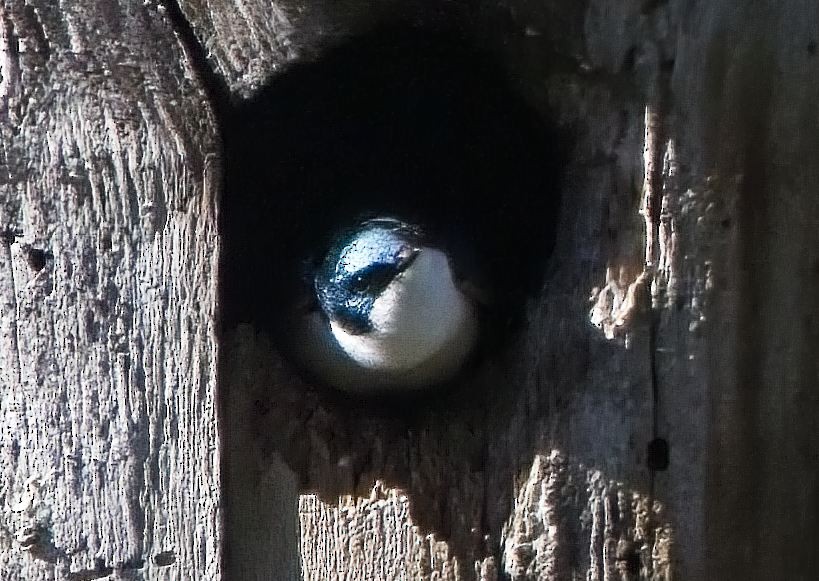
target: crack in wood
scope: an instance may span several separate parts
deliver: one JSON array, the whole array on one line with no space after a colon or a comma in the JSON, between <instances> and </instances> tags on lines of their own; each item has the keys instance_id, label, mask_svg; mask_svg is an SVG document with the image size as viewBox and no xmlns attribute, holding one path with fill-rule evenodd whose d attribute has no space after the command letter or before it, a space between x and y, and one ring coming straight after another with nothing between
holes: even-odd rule
<instances>
[{"instance_id":1,"label":"crack in wood","mask_svg":"<svg viewBox=\"0 0 819 581\"><path fill-rule=\"evenodd\" d=\"M231 94L225 79L216 72L211 65L206 52L193 26L186 16L177 0L161 0L160 4L168 18L191 68L198 78L216 114L217 122L223 123L226 119L230 109Z\"/></svg>"},{"instance_id":2,"label":"crack in wood","mask_svg":"<svg viewBox=\"0 0 819 581\"><path fill-rule=\"evenodd\" d=\"M17 286L14 273L14 265L11 247L17 234L8 229L0 241L0 269L7 270L7 275L0 276L0 299L10 312L0 319L0 339L6 344L2 352L8 355L3 359L12 359L5 362L10 368L5 365L0 366L5 369L7 386L19 386L22 380L22 362L19 350L19 326L17 322L18 303L17 298Z\"/></svg>"}]
</instances>

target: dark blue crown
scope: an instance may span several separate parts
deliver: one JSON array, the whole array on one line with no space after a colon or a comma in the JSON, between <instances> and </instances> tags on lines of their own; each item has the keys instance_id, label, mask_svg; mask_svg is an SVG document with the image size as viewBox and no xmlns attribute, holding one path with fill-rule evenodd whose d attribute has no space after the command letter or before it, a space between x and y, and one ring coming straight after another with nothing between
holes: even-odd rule
<instances>
[{"instance_id":1,"label":"dark blue crown","mask_svg":"<svg viewBox=\"0 0 819 581\"><path fill-rule=\"evenodd\" d=\"M380 218L365 221L356 227L344 231L331 243L330 248L315 277L315 290L322 309L329 318L339 323L350 333L361 334L372 330L370 315L374 302L395 277L407 268L418 254L419 233L417 229L400 221L388 218Z\"/></svg>"}]
</instances>

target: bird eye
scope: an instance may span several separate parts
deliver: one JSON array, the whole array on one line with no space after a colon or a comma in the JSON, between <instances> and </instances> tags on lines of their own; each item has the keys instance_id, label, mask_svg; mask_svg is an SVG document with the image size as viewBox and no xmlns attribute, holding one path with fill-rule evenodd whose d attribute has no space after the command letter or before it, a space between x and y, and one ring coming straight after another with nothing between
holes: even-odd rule
<instances>
[{"instance_id":1,"label":"bird eye","mask_svg":"<svg viewBox=\"0 0 819 581\"><path fill-rule=\"evenodd\" d=\"M350 291L358 293L371 292L381 292L395 277L399 271L396 265L380 263L366 267L354 275L351 280L348 287Z\"/></svg>"},{"instance_id":2,"label":"bird eye","mask_svg":"<svg viewBox=\"0 0 819 581\"><path fill-rule=\"evenodd\" d=\"M353 279L352 283L350 286L351 290L358 292L365 290L367 286L367 282L364 276L360 275L356 275Z\"/></svg>"}]
</instances>

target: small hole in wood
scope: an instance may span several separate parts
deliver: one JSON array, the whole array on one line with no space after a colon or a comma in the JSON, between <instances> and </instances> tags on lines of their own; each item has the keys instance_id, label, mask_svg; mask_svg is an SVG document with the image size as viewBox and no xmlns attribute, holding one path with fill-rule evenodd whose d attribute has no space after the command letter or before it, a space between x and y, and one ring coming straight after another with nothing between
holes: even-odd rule
<instances>
[{"instance_id":1,"label":"small hole in wood","mask_svg":"<svg viewBox=\"0 0 819 581\"><path fill-rule=\"evenodd\" d=\"M153 558L155 564L160 567L164 567L169 566L175 563L176 559L175 553L172 551L165 551L155 555Z\"/></svg>"},{"instance_id":2,"label":"small hole in wood","mask_svg":"<svg viewBox=\"0 0 819 581\"><path fill-rule=\"evenodd\" d=\"M29 265L32 269L39 272L45 267L47 260L47 255L43 250L34 248L29 248L26 253L26 258Z\"/></svg>"},{"instance_id":3,"label":"small hole in wood","mask_svg":"<svg viewBox=\"0 0 819 581\"><path fill-rule=\"evenodd\" d=\"M625 565L626 571L630 574L635 575L639 574L641 563L640 555L638 552L634 552L627 556L625 561Z\"/></svg>"},{"instance_id":4,"label":"small hole in wood","mask_svg":"<svg viewBox=\"0 0 819 581\"><path fill-rule=\"evenodd\" d=\"M647 466L652 470L659 471L663 471L667 469L669 465L669 443L663 438L655 438L647 445Z\"/></svg>"}]
</instances>

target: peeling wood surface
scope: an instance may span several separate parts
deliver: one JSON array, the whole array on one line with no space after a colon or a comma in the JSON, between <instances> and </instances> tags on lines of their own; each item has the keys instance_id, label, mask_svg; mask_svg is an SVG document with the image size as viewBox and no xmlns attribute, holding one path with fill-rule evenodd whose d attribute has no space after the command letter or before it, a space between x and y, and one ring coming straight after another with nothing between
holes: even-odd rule
<instances>
[{"instance_id":1,"label":"peeling wood surface","mask_svg":"<svg viewBox=\"0 0 819 581\"><path fill-rule=\"evenodd\" d=\"M393 490L383 488L382 483L376 483L369 497L341 497L338 502L326 503L314 495L301 495L299 502L299 510L301 529L300 548L303 578L311 580L332 579L342 575L350 579L374 579L427 578L434 573L441 579L453 579L458 567L451 557L448 543L421 532L411 523L409 499ZM482 564L486 570L494 566L490 559Z\"/></svg>"},{"instance_id":2,"label":"peeling wood surface","mask_svg":"<svg viewBox=\"0 0 819 581\"><path fill-rule=\"evenodd\" d=\"M9 0L0 4L0 377L0 579L11 581L118 579L220 579L220 488L215 390L216 350L214 321L216 270L215 194L219 179L214 115L192 75L163 11L150 2L64 2Z\"/></svg>"}]
</instances>

